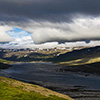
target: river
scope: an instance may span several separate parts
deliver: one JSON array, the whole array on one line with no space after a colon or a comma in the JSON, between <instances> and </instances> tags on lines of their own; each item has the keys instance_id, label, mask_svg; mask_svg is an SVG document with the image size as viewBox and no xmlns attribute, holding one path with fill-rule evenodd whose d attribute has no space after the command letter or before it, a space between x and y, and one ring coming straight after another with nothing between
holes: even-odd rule
<instances>
[{"instance_id":1,"label":"river","mask_svg":"<svg viewBox=\"0 0 100 100\"><path fill-rule=\"evenodd\" d=\"M100 100L100 77L94 76L93 75L87 76L71 73L58 72L59 68L61 68L61 66L51 63L23 63L19 64L10 64L13 66L7 69L1 70L0 71L0 75L12 78L26 82L38 84L45 87L49 88L62 93L69 95L77 100L94 100L95 100L96 97L98 98L96 100ZM93 97L94 95L94 99L89 99L91 96L91 92ZM87 99L86 98L87 96Z\"/></svg>"}]
</instances>

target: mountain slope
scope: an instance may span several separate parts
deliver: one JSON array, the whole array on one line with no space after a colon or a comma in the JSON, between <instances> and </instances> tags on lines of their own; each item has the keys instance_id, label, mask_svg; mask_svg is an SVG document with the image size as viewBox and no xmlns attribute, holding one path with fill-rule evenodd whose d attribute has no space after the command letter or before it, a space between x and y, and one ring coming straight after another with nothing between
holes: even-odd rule
<instances>
[{"instance_id":1,"label":"mountain slope","mask_svg":"<svg viewBox=\"0 0 100 100\"><path fill-rule=\"evenodd\" d=\"M79 61L83 62L81 61L86 62L91 59L100 57L100 46L97 46L97 47L83 48L85 49L78 50L74 50L70 52L63 54L62 54L51 59L49 59L50 61L57 62L62 62L73 61L81 59L83 59Z\"/></svg>"},{"instance_id":2,"label":"mountain slope","mask_svg":"<svg viewBox=\"0 0 100 100\"><path fill-rule=\"evenodd\" d=\"M31 84L25 83L11 79L3 77L0 76L0 100L75 100L66 95L61 94L45 88L41 87L37 85L33 85Z\"/></svg>"},{"instance_id":3,"label":"mountain slope","mask_svg":"<svg viewBox=\"0 0 100 100\"><path fill-rule=\"evenodd\" d=\"M64 54L59 55L59 56L52 58L54 59L48 59L51 60L53 62L57 63L61 65L63 65L63 67L61 67L59 71L66 72L70 71L71 72L75 72L79 73L77 72L81 73L79 72L83 73L81 72L85 73L89 73L93 74L100 75L100 46L96 46L98 47L92 47L79 50L75 50Z\"/></svg>"}]
</instances>

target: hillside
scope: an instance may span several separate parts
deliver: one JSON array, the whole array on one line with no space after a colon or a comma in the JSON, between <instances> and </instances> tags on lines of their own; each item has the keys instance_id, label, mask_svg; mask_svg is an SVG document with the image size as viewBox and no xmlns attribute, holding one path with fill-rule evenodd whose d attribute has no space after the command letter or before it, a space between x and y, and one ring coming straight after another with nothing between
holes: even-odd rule
<instances>
[{"instance_id":1,"label":"hillside","mask_svg":"<svg viewBox=\"0 0 100 100\"><path fill-rule=\"evenodd\" d=\"M55 63L57 63L63 66L64 67L61 67L59 71L66 72L70 72L68 71L72 72L76 72L79 73L77 72L81 73L79 72L84 73L88 73L93 74L100 75L100 46L96 46L98 47L94 47L86 48L78 50L74 50L70 52L63 54L62 54L51 59L51 57L49 60Z\"/></svg>"},{"instance_id":2,"label":"hillside","mask_svg":"<svg viewBox=\"0 0 100 100\"><path fill-rule=\"evenodd\" d=\"M15 62L3 59L0 58L0 63L11 64L9 63L13 63Z\"/></svg>"},{"instance_id":3,"label":"hillside","mask_svg":"<svg viewBox=\"0 0 100 100\"><path fill-rule=\"evenodd\" d=\"M68 49L70 48L63 49L59 48L61 49L56 48L46 49L42 49L44 50L39 49L33 50L27 49L23 50L25 49L17 49L13 50L12 48L12 50L6 49L0 49L0 58L11 61L18 62L25 62L40 61L50 61L48 60L54 58L59 55L64 54L67 52L69 52L76 49L81 50L79 49L85 48L87 47L78 47L76 48L72 48Z\"/></svg>"},{"instance_id":4,"label":"hillside","mask_svg":"<svg viewBox=\"0 0 100 100\"><path fill-rule=\"evenodd\" d=\"M47 58L51 58L57 55L59 53L64 51L56 51L58 52L51 50L52 51L47 51L43 50L45 51L41 50L43 51L39 50L17 50L13 51L15 50L11 50L5 49L7 50L0 50L0 58L11 61L18 62L24 62L39 61L46 61Z\"/></svg>"},{"instance_id":5,"label":"hillside","mask_svg":"<svg viewBox=\"0 0 100 100\"><path fill-rule=\"evenodd\" d=\"M16 80L3 77L0 76L0 100L75 100L66 95L61 94L45 88L41 87L37 85L33 85L31 84L25 83L18 81L16 81Z\"/></svg>"},{"instance_id":6,"label":"hillside","mask_svg":"<svg viewBox=\"0 0 100 100\"><path fill-rule=\"evenodd\" d=\"M9 53L9 56L7 56L7 53L5 57L4 55L4 59L17 62L24 62L37 61L44 61L48 58L54 57L52 56L55 54L46 54L38 53L34 52L34 53L20 52L12 52L14 53Z\"/></svg>"},{"instance_id":7,"label":"hillside","mask_svg":"<svg viewBox=\"0 0 100 100\"><path fill-rule=\"evenodd\" d=\"M88 62L89 60L94 59L94 60L100 57L100 46L96 46L98 47L94 47L86 48L78 50L74 50L70 52L68 52L64 54L62 54L53 58L49 59L50 61L57 62L68 62L68 64L70 60L70 64L71 63L75 62L73 63L77 62L80 63L78 62L83 63L81 62L85 63L83 62Z\"/></svg>"},{"instance_id":8,"label":"hillside","mask_svg":"<svg viewBox=\"0 0 100 100\"><path fill-rule=\"evenodd\" d=\"M63 50L59 51L61 50L53 51L54 50L48 51L44 51L46 50L42 51L40 50L36 51L32 51L24 50L18 51L2 50L0 52L1 55L0 56L2 59L0 59L0 62L3 62L1 61L9 63L16 62L29 62L40 61L44 61L58 63L62 65L70 66L77 65L89 64L93 63L100 62L100 46L96 46L98 47L92 47L80 48L82 49L78 48L76 51L75 49L68 51L69 50L64 51L66 50L62 51Z\"/></svg>"}]
</instances>

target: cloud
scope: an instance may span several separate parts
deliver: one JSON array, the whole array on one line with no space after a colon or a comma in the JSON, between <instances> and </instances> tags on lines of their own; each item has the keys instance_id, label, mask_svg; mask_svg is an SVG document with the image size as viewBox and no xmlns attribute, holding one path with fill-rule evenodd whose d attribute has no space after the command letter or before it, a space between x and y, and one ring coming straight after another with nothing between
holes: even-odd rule
<instances>
[{"instance_id":1,"label":"cloud","mask_svg":"<svg viewBox=\"0 0 100 100\"><path fill-rule=\"evenodd\" d=\"M12 46L20 46L24 45L22 46L33 44L33 41L31 37L31 34L19 28L14 27L13 30L7 31L6 33L13 38L15 39L7 44L6 43L6 47L7 45Z\"/></svg>"},{"instance_id":2,"label":"cloud","mask_svg":"<svg viewBox=\"0 0 100 100\"><path fill-rule=\"evenodd\" d=\"M96 17L92 18L88 17L79 17L81 18L77 18L72 21L74 22L69 23L65 22L59 23L45 22L37 23L37 24L34 22L30 22L32 23L30 28L28 27L25 28L25 30L30 31L32 33L33 41L38 44L38 43L53 42L57 41L58 42L65 42L84 41L95 40L99 40L100 38L100 17Z\"/></svg>"},{"instance_id":3,"label":"cloud","mask_svg":"<svg viewBox=\"0 0 100 100\"><path fill-rule=\"evenodd\" d=\"M6 30L11 30L12 28L8 26L4 25L6 26L0 26L0 42L8 42L13 41L13 38L12 38L4 32L8 31Z\"/></svg>"},{"instance_id":4,"label":"cloud","mask_svg":"<svg viewBox=\"0 0 100 100\"><path fill-rule=\"evenodd\" d=\"M28 32L32 33L32 38L34 42L34 43L39 44L47 42L60 42L58 43L67 42L84 41L95 40L99 40L100 38L100 5L99 7L100 1L98 0L58 0L60 1L56 0L1 0L0 3L0 25L1 29L0 38L0 42L8 42L14 40L8 35L10 34L6 34L6 31L12 30L13 27L17 27L23 29ZM23 34L21 33L19 37Z\"/></svg>"},{"instance_id":5,"label":"cloud","mask_svg":"<svg viewBox=\"0 0 100 100\"><path fill-rule=\"evenodd\" d=\"M44 21L38 21L30 20L27 22L21 23L20 21L19 23L13 22L9 22L8 26L5 27L5 24L4 26L5 30L10 30L13 27L17 27L22 29L30 33L32 33L32 36L34 43L39 44L47 42L68 42L83 41L96 40L100 40L100 17L94 17L80 16L76 16L76 18L74 17L73 21L69 23L70 22L58 22L54 23L56 22ZM8 29L6 28L7 27L9 27Z\"/></svg>"},{"instance_id":6,"label":"cloud","mask_svg":"<svg viewBox=\"0 0 100 100\"><path fill-rule=\"evenodd\" d=\"M25 20L27 19L25 18L28 18L36 20L47 20L56 22L57 20L57 22L62 21L70 21L72 16L74 16L76 14L82 14L96 16L100 15L100 1L98 0L80 0L82 1L78 0L58 0L60 1L56 0L1 0L0 3L0 16L3 18L0 20L8 21L15 20L13 19L10 17L12 16L16 18L14 19L18 21ZM17 17L21 17L21 20L20 18L18 19Z\"/></svg>"}]
</instances>

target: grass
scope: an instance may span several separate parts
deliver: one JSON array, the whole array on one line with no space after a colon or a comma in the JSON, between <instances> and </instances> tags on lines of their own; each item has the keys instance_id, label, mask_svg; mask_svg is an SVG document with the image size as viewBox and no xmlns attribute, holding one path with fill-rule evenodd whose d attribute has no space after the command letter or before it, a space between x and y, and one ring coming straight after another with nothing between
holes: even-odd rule
<instances>
[{"instance_id":1,"label":"grass","mask_svg":"<svg viewBox=\"0 0 100 100\"><path fill-rule=\"evenodd\" d=\"M41 87L37 85L33 85L31 84L25 83L11 79L3 77L0 76L0 100L73 100L73 99L66 95L61 94L45 88Z\"/></svg>"},{"instance_id":2,"label":"grass","mask_svg":"<svg viewBox=\"0 0 100 100\"><path fill-rule=\"evenodd\" d=\"M2 63L9 64L14 62L6 60L5 60L0 58L0 63Z\"/></svg>"},{"instance_id":3,"label":"grass","mask_svg":"<svg viewBox=\"0 0 100 100\"><path fill-rule=\"evenodd\" d=\"M93 63L100 62L100 57L95 57L97 58L87 58L83 59L85 58L81 59L74 60L63 62L59 62L59 64L69 66L80 65L89 64Z\"/></svg>"}]
</instances>

